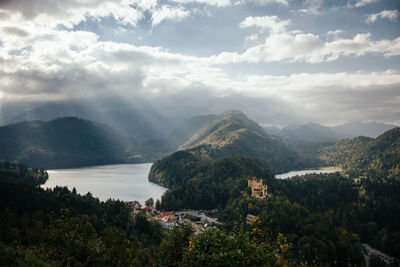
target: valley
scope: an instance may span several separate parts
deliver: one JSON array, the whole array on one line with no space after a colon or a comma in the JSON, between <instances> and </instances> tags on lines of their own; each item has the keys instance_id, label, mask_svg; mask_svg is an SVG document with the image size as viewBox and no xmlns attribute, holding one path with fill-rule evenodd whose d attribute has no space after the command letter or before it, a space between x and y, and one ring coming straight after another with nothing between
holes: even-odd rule
<instances>
[{"instance_id":1,"label":"valley","mask_svg":"<svg viewBox=\"0 0 400 267\"><path fill-rule=\"evenodd\" d=\"M274 261L277 266L317 263L322 266L347 265L364 266L363 242L393 257L391 264L396 264L400 255L399 195L400 181L398 168L400 128L394 128L376 137L355 137L336 141L317 138L318 130L314 131L313 140L299 140L292 142L278 136L267 134L263 128L240 111L234 110L217 115L202 115L189 119L163 138L139 142L104 124L69 116L48 121L27 121L0 127L1 160L10 162L0 166L1 199L0 248L6 255L22 255L23 261L36 262L50 262L57 265L91 262L102 265L116 259L145 266L174 261L183 264L194 261L201 262L194 253L200 253L203 242L223 242L215 250L220 261L229 262L219 250L229 246L232 252L238 247L246 253L233 256L239 260L252 255L255 262ZM151 198L156 212L175 213L180 219L167 228L154 219L155 215L144 210L135 212L124 201L146 202ZM251 196L248 179L260 178L267 189L267 197L259 199ZM207 210L213 212L212 227L192 219ZM54 246L55 238L48 233L58 228L64 236L56 237L63 242ZM38 222L42 222L43 236L33 235ZM69 239L69 235L85 240L84 247ZM92 241L101 244L102 250L95 252ZM22 200L39 199L22 207ZM64 248L70 256L67 260L60 253ZM79 257L74 247L78 247L85 253ZM25 246L15 248L11 242L16 242ZM11 259L0 258L0 262L13 262ZM22 232L30 233L27 238L22 238ZM369 261L381 261L373 256ZM29 223L23 227L22 218ZM80 232L84 224L87 232ZM52 212L43 217L41 212ZM119 244L115 251L112 244ZM170 255L171 250L178 254Z\"/></svg>"}]
</instances>

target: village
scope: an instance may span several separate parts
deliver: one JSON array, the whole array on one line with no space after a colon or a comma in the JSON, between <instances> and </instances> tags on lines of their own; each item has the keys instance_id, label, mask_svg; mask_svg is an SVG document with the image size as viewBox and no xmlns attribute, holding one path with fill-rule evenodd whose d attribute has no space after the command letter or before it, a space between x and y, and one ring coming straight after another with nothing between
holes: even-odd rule
<instances>
[{"instance_id":1,"label":"village","mask_svg":"<svg viewBox=\"0 0 400 267\"><path fill-rule=\"evenodd\" d=\"M148 220L153 220L157 221L166 229L170 229L180 225L191 225L196 235L211 227L223 224L222 222L219 222L217 218L212 217L218 210L194 210L172 211L159 211L152 205L154 201L146 202L146 204L150 204L144 206L139 202L135 200L126 202L132 209L132 217L136 217L140 212L144 213ZM251 196L260 199L268 198L267 185L263 184L262 179L257 179L253 178L248 180L248 186L251 190ZM250 221L255 217L249 214L246 220Z\"/></svg>"},{"instance_id":2,"label":"village","mask_svg":"<svg viewBox=\"0 0 400 267\"><path fill-rule=\"evenodd\" d=\"M190 225L193 229L195 234L199 234L208 228L222 223L215 218L208 216L218 211L216 210L207 211L199 210L170 211L160 211L156 209L152 206L147 206L143 207L142 204L137 201L130 201L125 203L132 207L132 216L135 217L141 212L145 214L148 220L154 220L159 222L163 228L167 229L171 229L176 226L185 225Z\"/></svg>"}]
</instances>

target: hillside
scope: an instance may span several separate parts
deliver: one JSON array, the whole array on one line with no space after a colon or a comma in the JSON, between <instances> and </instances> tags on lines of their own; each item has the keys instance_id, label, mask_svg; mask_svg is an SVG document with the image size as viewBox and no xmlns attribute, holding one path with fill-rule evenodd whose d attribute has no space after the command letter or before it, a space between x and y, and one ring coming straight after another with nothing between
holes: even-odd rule
<instances>
[{"instance_id":1,"label":"hillside","mask_svg":"<svg viewBox=\"0 0 400 267\"><path fill-rule=\"evenodd\" d=\"M43 169L30 168L24 165L19 165L13 164L6 162L0 162L0 182L4 182L13 183L23 184L31 186L35 186L40 185L45 183L48 178L47 172Z\"/></svg>"},{"instance_id":2,"label":"hillside","mask_svg":"<svg viewBox=\"0 0 400 267\"><path fill-rule=\"evenodd\" d=\"M167 142L171 145L177 148L182 144L183 144L206 124L216 119L218 115L200 115L192 118L186 121L169 134L167 138Z\"/></svg>"},{"instance_id":3,"label":"hillside","mask_svg":"<svg viewBox=\"0 0 400 267\"><path fill-rule=\"evenodd\" d=\"M241 197L241 191L247 191L247 179L250 177L256 177L264 180L264 182L269 184L273 183L274 175L264 166L262 162L254 158L237 156L239 157L228 157L209 162L202 162L199 164L193 160L187 164L183 164L181 172L173 172L176 173L184 173L185 175L180 176L178 181L171 185L172 189L167 191L162 197L161 207L166 210L174 210L187 208L190 209L206 209L223 208L230 198ZM173 171L176 166L169 165L164 161L166 173ZM155 180L150 180L154 182L160 182Z\"/></svg>"},{"instance_id":4,"label":"hillside","mask_svg":"<svg viewBox=\"0 0 400 267\"><path fill-rule=\"evenodd\" d=\"M39 121L24 122L0 127L0 160L16 163L23 163L34 167L47 168L59 168L103 164L141 161L143 160L139 155L139 149L133 139L124 136L112 128L106 125L72 117L66 117L47 122Z\"/></svg>"},{"instance_id":5,"label":"hillside","mask_svg":"<svg viewBox=\"0 0 400 267\"><path fill-rule=\"evenodd\" d=\"M244 114L239 111L229 111L222 114L212 121L207 123L190 138L185 143L180 146L180 150L165 158L154 163L149 174L149 180L170 188L181 184L189 178L193 177L193 173L202 168L208 165L214 160L231 156L247 156L255 158L261 161L264 165L275 173L280 173L290 170L311 167L319 164L320 162L312 161L300 156L291 150L277 138L270 136L256 123L247 118Z\"/></svg>"},{"instance_id":6,"label":"hillside","mask_svg":"<svg viewBox=\"0 0 400 267\"><path fill-rule=\"evenodd\" d=\"M388 175L400 175L400 128L395 128L386 132L375 139L364 137L359 137L351 139L344 139L331 146L324 148L321 153L320 158L331 164L340 165L345 169L359 173L367 173L370 175L386 176Z\"/></svg>"},{"instance_id":7,"label":"hillside","mask_svg":"<svg viewBox=\"0 0 400 267\"><path fill-rule=\"evenodd\" d=\"M336 141L340 138L337 134L328 127L323 126L319 124L313 123L309 123L302 125L291 125L284 128L279 132L279 135L284 142L289 144L299 142L297 141L318 142L329 142Z\"/></svg>"},{"instance_id":8,"label":"hillside","mask_svg":"<svg viewBox=\"0 0 400 267\"><path fill-rule=\"evenodd\" d=\"M217 119L208 123L203 127L186 142L180 146L180 149L184 149L199 157L212 159L213 160L229 156L251 156L259 159L270 169L275 173L284 172L290 170L303 168L318 164L317 162L312 162L300 156L295 152L291 150L277 138L269 135L255 122L247 118L246 115L239 111L227 111L220 115Z\"/></svg>"}]
</instances>

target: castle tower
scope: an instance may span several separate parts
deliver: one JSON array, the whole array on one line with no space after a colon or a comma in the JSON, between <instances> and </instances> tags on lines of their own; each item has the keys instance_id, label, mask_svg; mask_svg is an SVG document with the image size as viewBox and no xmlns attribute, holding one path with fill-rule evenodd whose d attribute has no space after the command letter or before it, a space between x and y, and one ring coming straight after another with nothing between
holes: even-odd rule
<instances>
[{"instance_id":1,"label":"castle tower","mask_svg":"<svg viewBox=\"0 0 400 267\"><path fill-rule=\"evenodd\" d=\"M248 185L251 189L251 196L261 199L265 199L268 195L267 188L268 186L263 184L262 179L258 179L252 178L254 179L248 180Z\"/></svg>"}]
</instances>

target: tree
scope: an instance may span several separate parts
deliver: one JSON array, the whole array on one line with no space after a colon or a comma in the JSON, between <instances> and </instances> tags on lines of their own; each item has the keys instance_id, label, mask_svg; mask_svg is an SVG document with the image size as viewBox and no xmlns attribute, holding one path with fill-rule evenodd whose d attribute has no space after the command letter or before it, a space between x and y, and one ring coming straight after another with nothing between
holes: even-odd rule
<instances>
[{"instance_id":1,"label":"tree","mask_svg":"<svg viewBox=\"0 0 400 267\"><path fill-rule=\"evenodd\" d=\"M153 198L150 198L145 201L145 206L154 206L154 202Z\"/></svg>"},{"instance_id":2,"label":"tree","mask_svg":"<svg viewBox=\"0 0 400 267\"><path fill-rule=\"evenodd\" d=\"M179 266L183 255L187 248L189 243L189 239L193 232L193 230L190 225L182 227L175 227L170 231L166 233L161 242L159 249L159 263L163 266Z\"/></svg>"}]
</instances>

